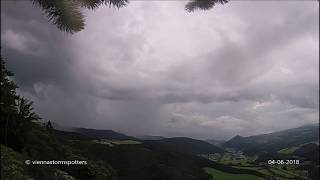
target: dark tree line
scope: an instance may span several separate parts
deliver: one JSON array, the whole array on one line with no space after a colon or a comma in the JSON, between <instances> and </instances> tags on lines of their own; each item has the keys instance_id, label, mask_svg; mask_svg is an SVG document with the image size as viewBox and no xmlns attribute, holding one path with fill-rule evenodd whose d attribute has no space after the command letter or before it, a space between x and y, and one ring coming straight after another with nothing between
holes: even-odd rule
<instances>
[{"instance_id":1,"label":"dark tree line","mask_svg":"<svg viewBox=\"0 0 320 180\"><path fill-rule=\"evenodd\" d=\"M32 123L40 119L38 115L33 111L32 102L23 97L16 94L16 90L18 87L13 80L13 73L5 68L5 63L2 57L1 57L1 86L0 90L1 94L0 103L0 112L1 120L0 124L1 132L1 144L4 144L18 151L19 151L24 147L29 130L30 131Z\"/></svg>"},{"instance_id":2,"label":"dark tree line","mask_svg":"<svg viewBox=\"0 0 320 180\"><path fill-rule=\"evenodd\" d=\"M74 33L80 31L84 29L85 23L84 16L81 11L81 8L94 9L99 7L102 5L106 5L110 7L119 8L124 7L129 4L129 0L32 0L35 5L43 9L47 15L50 21L56 25L60 30L70 33ZM230 0L190 0L185 6L185 11L192 12L196 10L209 10L217 4L225 4Z\"/></svg>"}]
</instances>

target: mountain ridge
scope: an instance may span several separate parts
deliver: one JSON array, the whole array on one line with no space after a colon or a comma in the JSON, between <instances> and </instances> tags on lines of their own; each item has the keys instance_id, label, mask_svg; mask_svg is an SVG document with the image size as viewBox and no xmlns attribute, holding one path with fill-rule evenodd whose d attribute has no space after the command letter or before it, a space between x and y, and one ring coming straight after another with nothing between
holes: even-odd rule
<instances>
[{"instance_id":1,"label":"mountain ridge","mask_svg":"<svg viewBox=\"0 0 320 180\"><path fill-rule=\"evenodd\" d=\"M238 135L223 143L223 147L228 148L232 148L243 151L246 153L251 154L255 152L263 151L272 152L285 148L302 144L314 141L319 141L319 124L313 124L311 125L306 125L295 128L288 129L271 133L252 136L243 137Z\"/></svg>"}]
</instances>

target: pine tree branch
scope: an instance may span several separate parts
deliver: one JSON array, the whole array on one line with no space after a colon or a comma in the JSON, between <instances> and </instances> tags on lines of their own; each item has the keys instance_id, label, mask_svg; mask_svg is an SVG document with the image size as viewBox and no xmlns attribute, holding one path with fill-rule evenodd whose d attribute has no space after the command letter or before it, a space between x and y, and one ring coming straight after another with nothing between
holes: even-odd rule
<instances>
[{"instance_id":1,"label":"pine tree branch","mask_svg":"<svg viewBox=\"0 0 320 180\"><path fill-rule=\"evenodd\" d=\"M40 6L44 11L47 15L49 19L49 21L53 22L59 29L70 33L73 33L81 30L84 29L85 24L84 21L84 17L80 10L80 5L78 1L70 0L33 0L34 4Z\"/></svg>"},{"instance_id":2,"label":"pine tree branch","mask_svg":"<svg viewBox=\"0 0 320 180\"><path fill-rule=\"evenodd\" d=\"M222 4L222 5L228 2L230 0L193 0L189 2L188 2L185 7L185 8L188 12L192 12L196 10L206 10L210 9L216 5L218 3Z\"/></svg>"}]
</instances>

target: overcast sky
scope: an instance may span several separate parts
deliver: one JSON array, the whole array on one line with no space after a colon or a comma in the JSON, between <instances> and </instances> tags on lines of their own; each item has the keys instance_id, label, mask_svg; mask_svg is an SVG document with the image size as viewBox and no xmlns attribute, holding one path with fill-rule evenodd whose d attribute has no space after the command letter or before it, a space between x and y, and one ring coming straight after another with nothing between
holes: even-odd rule
<instances>
[{"instance_id":1,"label":"overcast sky","mask_svg":"<svg viewBox=\"0 0 320 180\"><path fill-rule=\"evenodd\" d=\"M227 139L237 134L245 136L275 131L317 122L319 118L319 15L319 7L317 2L287 1L283 2L269 1L258 2L248 1L232 1L224 5L218 5L208 11L197 11L190 14L183 9L186 2L165 1L161 2L132 1L127 7L120 9L102 7L94 11L84 10L86 21L85 29L72 35L60 31L48 21L41 9L32 5L31 1L1 1L1 53L7 60L8 68L14 72L16 81L20 87L19 93L34 101L35 108L42 118L56 122L62 125L104 129L111 129L132 135L190 136L196 138L204 138Z\"/></svg>"}]
</instances>

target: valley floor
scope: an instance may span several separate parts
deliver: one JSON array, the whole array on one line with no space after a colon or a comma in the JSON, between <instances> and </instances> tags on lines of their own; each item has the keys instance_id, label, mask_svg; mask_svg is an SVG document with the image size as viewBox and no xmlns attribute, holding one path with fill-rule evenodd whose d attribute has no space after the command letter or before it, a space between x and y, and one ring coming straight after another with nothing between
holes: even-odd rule
<instances>
[{"instance_id":1,"label":"valley floor","mask_svg":"<svg viewBox=\"0 0 320 180\"><path fill-rule=\"evenodd\" d=\"M222 154L216 153L217 154L202 155L202 156L215 162L229 166L238 169L242 169L254 171L260 174L265 177L274 177L278 179L284 180L295 179L299 178L304 180L307 172L298 168L300 165L290 165L286 166L282 165L269 165L266 163L256 163L255 161L257 157L253 156L246 156L241 151L236 152L230 151ZM233 174L225 172L220 171L212 168L207 168L204 170L216 179L221 177L224 179L234 179L236 176L238 180L240 178L249 179L264 179L258 176L250 175L245 175Z\"/></svg>"},{"instance_id":2,"label":"valley floor","mask_svg":"<svg viewBox=\"0 0 320 180\"><path fill-rule=\"evenodd\" d=\"M234 179L241 180L263 180L263 178L257 176L246 174L234 174L228 173L211 168L207 168L209 167L203 169L207 172L207 173L211 175L212 179L213 180L236 180Z\"/></svg>"}]
</instances>

